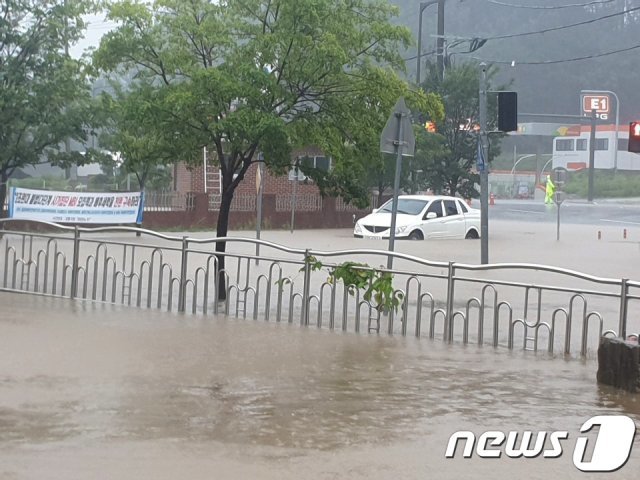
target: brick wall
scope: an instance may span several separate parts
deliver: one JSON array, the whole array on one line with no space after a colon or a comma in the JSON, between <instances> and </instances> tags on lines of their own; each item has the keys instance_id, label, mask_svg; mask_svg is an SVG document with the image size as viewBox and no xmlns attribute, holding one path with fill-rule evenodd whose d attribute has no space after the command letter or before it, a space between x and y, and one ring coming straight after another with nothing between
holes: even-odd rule
<instances>
[{"instance_id":1,"label":"brick wall","mask_svg":"<svg viewBox=\"0 0 640 480\"><path fill-rule=\"evenodd\" d=\"M143 227L152 229L173 228L182 228L186 230L193 228L208 228L215 229L219 212L209 209L209 196L203 193L196 193L191 208L186 211L164 211L144 212ZM323 198L321 210L305 211L296 210L294 225L296 229L324 228L351 228L353 224L353 214L357 219L371 212L368 210L351 210L347 211L336 208L336 198ZM276 194L265 194L263 198L263 229L281 229L290 227L291 214L290 210L281 211L276 208ZM230 223L229 228L232 230L251 229L255 228L256 222L256 211L232 211L230 215Z\"/></svg>"},{"instance_id":2,"label":"brick wall","mask_svg":"<svg viewBox=\"0 0 640 480\"><path fill-rule=\"evenodd\" d=\"M202 165L197 165L193 167L187 167L182 161L174 168L174 187L175 191L200 193L204 192L204 171ZM288 174L280 176L274 176L265 169L263 176L264 194L292 194L294 181L290 180ZM234 192L240 194L256 194L256 174L258 167L254 163L247 172L244 179ZM318 188L309 180L299 181L296 189L299 194L319 194ZM295 150L292 154L292 163L298 156L313 156L322 155L321 150L315 147L307 147L303 149ZM208 150L208 172L219 170L215 163L215 152Z\"/></svg>"},{"instance_id":3,"label":"brick wall","mask_svg":"<svg viewBox=\"0 0 640 480\"><path fill-rule=\"evenodd\" d=\"M204 192L204 171L202 165L192 166L188 166L183 162L179 162L174 167L174 190L180 192Z\"/></svg>"}]
</instances>

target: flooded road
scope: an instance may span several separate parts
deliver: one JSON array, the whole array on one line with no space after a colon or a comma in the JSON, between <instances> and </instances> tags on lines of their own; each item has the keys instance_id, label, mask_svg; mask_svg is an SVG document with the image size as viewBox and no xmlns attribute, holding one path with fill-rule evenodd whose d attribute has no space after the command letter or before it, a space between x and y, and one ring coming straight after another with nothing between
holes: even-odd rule
<instances>
[{"instance_id":1,"label":"flooded road","mask_svg":"<svg viewBox=\"0 0 640 480\"><path fill-rule=\"evenodd\" d=\"M178 479L277 479L576 478L590 477L576 469L570 459L581 424L594 415L622 413L640 421L640 400L595 384L596 362L566 361L520 351L445 344L424 339L344 334L293 325L169 313L0 292L0 479ZM449 437L457 430L472 430L478 435L487 430L569 430L564 455L556 459L515 459L443 458ZM622 470L598 478L635 478L640 464L640 446L637 441L630 460Z\"/></svg>"}]
</instances>

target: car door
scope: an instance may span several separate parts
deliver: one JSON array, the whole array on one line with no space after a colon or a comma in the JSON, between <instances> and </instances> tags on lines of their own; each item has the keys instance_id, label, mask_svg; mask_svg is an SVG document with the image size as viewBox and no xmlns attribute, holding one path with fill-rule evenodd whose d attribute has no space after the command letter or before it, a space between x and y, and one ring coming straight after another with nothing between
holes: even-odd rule
<instances>
[{"instance_id":1,"label":"car door","mask_svg":"<svg viewBox=\"0 0 640 480\"><path fill-rule=\"evenodd\" d=\"M442 238L445 236L445 232L443 224L444 214L442 200L437 199L432 201L428 206L423 215L422 224L422 229L425 239L432 238ZM436 218L427 219L428 213L436 213Z\"/></svg>"},{"instance_id":2,"label":"car door","mask_svg":"<svg viewBox=\"0 0 640 480\"><path fill-rule=\"evenodd\" d=\"M464 217L459 209L457 201L454 199L443 199L444 214L443 223L444 236L447 238L464 238L465 234L465 221Z\"/></svg>"}]
</instances>

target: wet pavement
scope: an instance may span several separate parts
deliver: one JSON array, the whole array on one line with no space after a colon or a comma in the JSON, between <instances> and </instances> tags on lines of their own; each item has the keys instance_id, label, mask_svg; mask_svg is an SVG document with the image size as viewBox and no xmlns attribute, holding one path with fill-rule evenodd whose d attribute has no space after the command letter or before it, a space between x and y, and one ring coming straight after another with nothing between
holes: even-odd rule
<instances>
[{"instance_id":1,"label":"wet pavement","mask_svg":"<svg viewBox=\"0 0 640 480\"><path fill-rule=\"evenodd\" d=\"M624 414L640 421L640 398L595 384L596 362L566 361L528 352L455 345L410 337L345 334L285 324L177 314L0 292L0 479L245 479L279 479L574 478L590 477L574 468L571 457L580 426L593 415ZM443 456L451 434L458 430L497 430L570 431L563 456L556 459L452 459ZM598 478L636 478L640 462L640 446L637 441L629 461L621 470Z\"/></svg>"}]
</instances>

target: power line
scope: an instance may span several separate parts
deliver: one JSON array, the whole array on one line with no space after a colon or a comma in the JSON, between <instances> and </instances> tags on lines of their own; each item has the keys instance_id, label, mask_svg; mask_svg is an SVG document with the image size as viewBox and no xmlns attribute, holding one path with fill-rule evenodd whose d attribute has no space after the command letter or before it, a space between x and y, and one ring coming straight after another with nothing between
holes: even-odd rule
<instances>
[{"instance_id":1,"label":"power line","mask_svg":"<svg viewBox=\"0 0 640 480\"><path fill-rule=\"evenodd\" d=\"M622 11L592 19L576 23L535 31L512 34L509 34L491 37L483 37L487 40L492 40L512 38L525 36L536 35L575 27L594 23L615 17L628 14L632 12L640 10L640 7L636 7Z\"/></svg>"},{"instance_id":2,"label":"power line","mask_svg":"<svg viewBox=\"0 0 640 480\"><path fill-rule=\"evenodd\" d=\"M640 7L635 7L623 11L572 24L564 25L536 31L518 33L514 34L508 34L490 37L475 38L470 40L480 42L476 48L471 49L471 51L476 50L482 46L489 40L496 40L535 35L561 30L594 23L640 10ZM624 52L638 48L638 45L630 48L605 53L592 56L580 57L573 59L566 60L567 61L573 61L584 60ZM558 60L559 61L539 62L533 62L529 63L523 62L517 62L521 64L532 64L561 63L565 60ZM404 60L412 60L417 58L417 55ZM497 63L511 64L513 62L493 62Z\"/></svg>"},{"instance_id":3,"label":"power line","mask_svg":"<svg viewBox=\"0 0 640 480\"><path fill-rule=\"evenodd\" d=\"M603 57L634 50L640 48L640 44L621 49L585 56L559 60L553 60L533 62L521 62L511 61L489 60L477 57L471 57L477 60L484 61L490 63L508 65L515 66L516 64L521 65L547 65L587 60Z\"/></svg>"},{"instance_id":4,"label":"power line","mask_svg":"<svg viewBox=\"0 0 640 480\"><path fill-rule=\"evenodd\" d=\"M432 50L428 52L423 52L421 53L421 57L431 56L437 53L437 50ZM418 58L418 56L417 54L412 56L402 58L403 61L409 61L414 60Z\"/></svg>"},{"instance_id":5,"label":"power line","mask_svg":"<svg viewBox=\"0 0 640 480\"><path fill-rule=\"evenodd\" d=\"M595 0L587 3L575 4L568 4L556 6L529 5L513 4L508 3L495 0L484 0L490 3L496 5L507 7L537 10L556 10L561 9L583 7L587 7L597 5L601 5L615 2L616 0Z\"/></svg>"}]
</instances>

